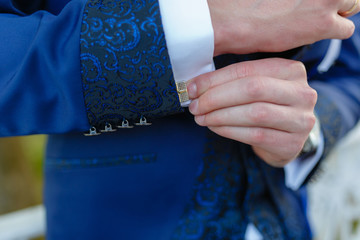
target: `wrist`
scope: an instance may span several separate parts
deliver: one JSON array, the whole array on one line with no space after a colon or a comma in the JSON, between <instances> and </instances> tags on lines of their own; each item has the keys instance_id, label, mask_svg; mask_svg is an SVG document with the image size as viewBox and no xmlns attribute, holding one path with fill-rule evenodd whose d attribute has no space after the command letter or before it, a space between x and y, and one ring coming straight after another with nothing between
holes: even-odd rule
<instances>
[{"instance_id":1,"label":"wrist","mask_svg":"<svg viewBox=\"0 0 360 240\"><path fill-rule=\"evenodd\" d=\"M214 57L220 55L224 53L223 38L224 38L226 34L224 30L222 22L223 22L220 16L222 16L218 13L221 12L221 8L218 6L216 1L207 0L211 19L212 29L213 27L214 39L214 54L213 52Z\"/></svg>"},{"instance_id":2,"label":"wrist","mask_svg":"<svg viewBox=\"0 0 360 240\"><path fill-rule=\"evenodd\" d=\"M211 18L211 21L214 33L214 57L223 54L231 53L238 54L245 54L255 52L258 50L258 45L253 41L254 37L251 37L254 33L252 29L251 22L247 21L246 18L241 18L241 21L237 21L236 23L228 21L230 12L225 12L215 1L208 0L208 4Z\"/></svg>"}]
</instances>

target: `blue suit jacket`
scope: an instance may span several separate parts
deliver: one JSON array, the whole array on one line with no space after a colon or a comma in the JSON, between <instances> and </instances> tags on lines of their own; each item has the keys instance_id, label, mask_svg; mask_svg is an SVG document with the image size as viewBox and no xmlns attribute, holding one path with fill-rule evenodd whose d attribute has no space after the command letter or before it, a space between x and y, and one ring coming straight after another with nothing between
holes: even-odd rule
<instances>
[{"instance_id":1,"label":"blue suit jacket","mask_svg":"<svg viewBox=\"0 0 360 240\"><path fill-rule=\"evenodd\" d=\"M0 0L0 102L0 136L11 136L44 133L49 135L45 166L45 202L47 210L47 239L242 239L247 223L252 221L267 239L308 239L310 235L303 209L297 195L285 187L283 170L269 167L254 155L249 146L219 137L196 125L190 116L179 105L168 56L157 2L153 0L125 1L48 0L20 1ZM325 138L325 156L335 143L354 126L360 115L360 36L358 31L351 39L344 41L340 56L329 71L321 74L315 71L327 50L330 41L323 41L307 47L278 54L257 54L242 56L226 55L216 59L218 67L242 60L274 56L289 57L304 61L310 74L309 79L319 95L317 111ZM133 123L144 117L153 122L153 126L141 126L93 137L84 137L81 133L93 127L101 130L106 124L119 125L124 119Z\"/></svg>"}]
</instances>

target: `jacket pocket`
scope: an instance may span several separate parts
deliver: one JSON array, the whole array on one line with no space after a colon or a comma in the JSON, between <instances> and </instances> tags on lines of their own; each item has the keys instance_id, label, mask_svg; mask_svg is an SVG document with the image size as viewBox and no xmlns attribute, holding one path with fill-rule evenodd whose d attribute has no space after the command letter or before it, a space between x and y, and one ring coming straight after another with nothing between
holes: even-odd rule
<instances>
[{"instance_id":1,"label":"jacket pocket","mask_svg":"<svg viewBox=\"0 0 360 240\"><path fill-rule=\"evenodd\" d=\"M143 154L132 154L113 157L107 157L85 158L47 158L45 162L45 168L59 169L68 170L75 169L92 168L111 167L120 166L124 166L138 164L150 164L156 162L157 156L155 153L147 153Z\"/></svg>"}]
</instances>

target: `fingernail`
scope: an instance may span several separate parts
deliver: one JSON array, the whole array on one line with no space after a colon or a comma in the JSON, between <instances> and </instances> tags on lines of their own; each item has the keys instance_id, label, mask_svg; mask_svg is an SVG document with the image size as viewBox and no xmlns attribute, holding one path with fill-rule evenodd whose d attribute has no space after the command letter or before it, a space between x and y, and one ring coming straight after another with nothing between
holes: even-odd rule
<instances>
[{"instance_id":1,"label":"fingernail","mask_svg":"<svg viewBox=\"0 0 360 240\"><path fill-rule=\"evenodd\" d=\"M196 114L198 109L198 99L194 99L196 100L193 100L189 106L189 110L192 114Z\"/></svg>"},{"instance_id":2,"label":"fingernail","mask_svg":"<svg viewBox=\"0 0 360 240\"><path fill-rule=\"evenodd\" d=\"M193 99L197 97L197 87L195 83L193 82L191 82L187 87L188 94L190 99Z\"/></svg>"},{"instance_id":3,"label":"fingernail","mask_svg":"<svg viewBox=\"0 0 360 240\"><path fill-rule=\"evenodd\" d=\"M204 122L205 116L203 115L198 115L200 116L195 116L195 121L198 125L202 126L203 122Z\"/></svg>"}]
</instances>

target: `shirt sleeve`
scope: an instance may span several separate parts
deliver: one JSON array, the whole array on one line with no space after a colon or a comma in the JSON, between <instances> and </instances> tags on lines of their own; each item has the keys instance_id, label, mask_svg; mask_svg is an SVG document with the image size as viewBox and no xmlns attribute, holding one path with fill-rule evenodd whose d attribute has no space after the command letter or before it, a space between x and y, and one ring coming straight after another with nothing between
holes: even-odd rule
<instances>
[{"instance_id":1,"label":"shirt sleeve","mask_svg":"<svg viewBox=\"0 0 360 240\"><path fill-rule=\"evenodd\" d=\"M292 189L293 190L298 190L302 185L309 175L313 170L316 166L322 157L324 150L324 138L322 133L320 130L320 140L319 145L315 153L315 154L305 158L297 158L289 163L284 167L285 176L285 180L286 186Z\"/></svg>"},{"instance_id":2,"label":"shirt sleeve","mask_svg":"<svg viewBox=\"0 0 360 240\"><path fill-rule=\"evenodd\" d=\"M159 0L160 8L168 50L172 66L175 82L184 82L192 78L207 72L214 71L215 67L213 62L214 44L214 36L208 4L206 0L193 1L191 0L175 0L171 1L165 0ZM182 106L188 106L190 101L182 103Z\"/></svg>"}]
</instances>

